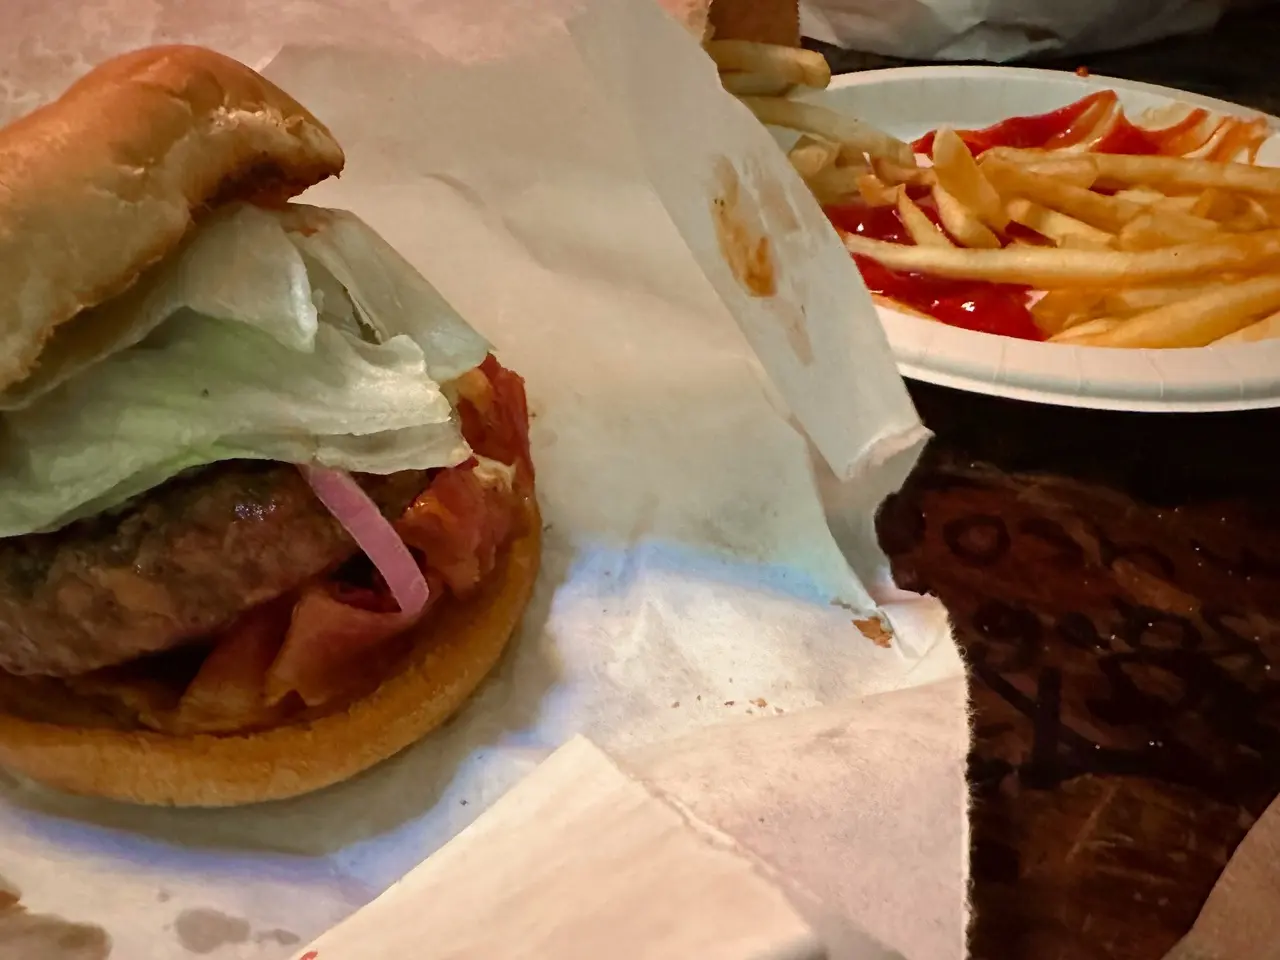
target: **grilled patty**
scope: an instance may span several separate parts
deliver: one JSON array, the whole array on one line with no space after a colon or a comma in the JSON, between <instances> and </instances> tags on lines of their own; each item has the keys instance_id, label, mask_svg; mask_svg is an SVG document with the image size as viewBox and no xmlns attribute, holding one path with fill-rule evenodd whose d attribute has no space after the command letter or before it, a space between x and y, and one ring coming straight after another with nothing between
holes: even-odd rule
<instances>
[{"instance_id":1,"label":"grilled patty","mask_svg":"<svg viewBox=\"0 0 1280 960\"><path fill-rule=\"evenodd\" d=\"M62 676L79 674L178 646L224 629L247 609L279 596L350 558L357 548L292 466L273 462L229 461L162 485L120 511L83 521L57 532L0 540L0 668L16 674ZM356 478L386 516L399 517L428 483L429 473L415 471L386 476L363 476Z\"/></svg>"}]
</instances>

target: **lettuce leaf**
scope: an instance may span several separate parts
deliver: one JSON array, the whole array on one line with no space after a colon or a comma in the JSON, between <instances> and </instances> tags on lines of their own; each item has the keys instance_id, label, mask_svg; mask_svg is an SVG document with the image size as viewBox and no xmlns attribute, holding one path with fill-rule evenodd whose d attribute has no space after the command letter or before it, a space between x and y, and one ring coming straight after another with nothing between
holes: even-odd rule
<instances>
[{"instance_id":1,"label":"lettuce leaf","mask_svg":"<svg viewBox=\"0 0 1280 960\"><path fill-rule=\"evenodd\" d=\"M148 273L120 302L93 311L105 322L95 339L68 340L15 407L0 415L0 537L45 531L117 506L185 470L221 460L239 458L315 463L360 472L382 473L454 465L471 455L440 385L479 364L489 348L416 272L353 215L304 207L273 211L238 206L210 221L169 261Z\"/></svg>"}]
</instances>

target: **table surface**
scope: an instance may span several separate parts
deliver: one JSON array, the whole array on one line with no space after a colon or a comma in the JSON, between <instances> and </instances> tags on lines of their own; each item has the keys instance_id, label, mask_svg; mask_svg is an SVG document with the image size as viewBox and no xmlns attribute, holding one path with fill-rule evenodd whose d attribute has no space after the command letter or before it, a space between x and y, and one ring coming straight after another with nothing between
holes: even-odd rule
<instances>
[{"instance_id":1,"label":"table surface","mask_svg":"<svg viewBox=\"0 0 1280 960\"><path fill-rule=\"evenodd\" d=\"M1280 789L1280 501L1274 481L1280 457L1266 441L1280 434L1280 411L1190 416L1103 413L1016 404L913 383L917 407L938 436L905 488L880 513L880 534L902 586L939 595L954 617L958 639L971 665L976 719L969 775L975 791L973 956L979 960L1159 960L1190 927L1233 850ZM1200 92L1280 113L1280 77L1272 56L1280 44L1280 11L1230 17L1214 34L1047 65L1148 81ZM826 50L838 71L893 65L883 58Z\"/></svg>"}]
</instances>

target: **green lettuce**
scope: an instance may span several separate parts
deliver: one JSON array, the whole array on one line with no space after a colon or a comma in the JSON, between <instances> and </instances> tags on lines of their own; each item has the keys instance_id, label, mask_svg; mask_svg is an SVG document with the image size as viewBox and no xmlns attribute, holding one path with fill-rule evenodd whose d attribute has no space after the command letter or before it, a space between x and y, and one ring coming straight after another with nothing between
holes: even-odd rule
<instances>
[{"instance_id":1,"label":"green lettuce","mask_svg":"<svg viewBox=\"0 0 1280 960\"><path fill-rule=\"evenodd\" d=\"M376 473L454 465L470 454L441 385L479 364L490 348L417 273L354 215L298 205L278 212L243 206L225 211L198 230L178 254L151 271L122 298L72 322L58 334L37 376L3 398L8 409L0 417L0 537L56 529L76 519L111 509L187 469L227 459L271 459Z\"/></svg>"}]
</instances>

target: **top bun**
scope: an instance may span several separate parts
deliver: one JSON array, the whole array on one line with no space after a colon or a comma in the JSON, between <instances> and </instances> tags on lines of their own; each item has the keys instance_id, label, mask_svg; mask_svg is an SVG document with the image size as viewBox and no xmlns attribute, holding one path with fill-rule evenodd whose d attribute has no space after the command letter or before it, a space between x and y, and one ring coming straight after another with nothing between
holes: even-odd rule
<instances>
[{"instance_id":1,"label":"top bun","mask_svg":"<svg viewBox=\"0 0 1280 960\"><path fill-rule=\"evenodd\" d=\"M24 379L34 367L43 347L56 328L83 310L120 293L180 243L201 210L235 200L281 202L343 169L344 155L330 132L298 102L247 66L213 51L193 46L160 46L132 52L103 63L70 87L60 98L0 130L0 391Z\"/></svg>"}]
</instances>

